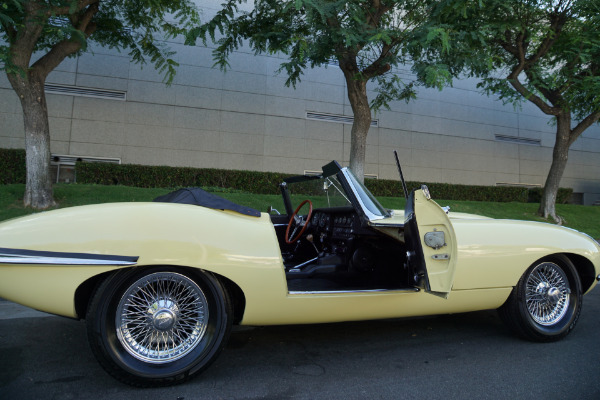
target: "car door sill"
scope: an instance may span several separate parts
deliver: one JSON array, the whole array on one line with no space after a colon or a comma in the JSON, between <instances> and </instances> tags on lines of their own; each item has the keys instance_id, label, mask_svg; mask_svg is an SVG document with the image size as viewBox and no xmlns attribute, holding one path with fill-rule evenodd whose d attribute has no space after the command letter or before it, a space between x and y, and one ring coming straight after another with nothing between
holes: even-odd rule
<instances>
[{"instance_id":1,"label":"car door sill","mask_svg":"<svg viewBox=\"0 0 600 400\"><path fill-rule=\"evenodd\" d=\"M418 288L403 288L401 289L368 289L346 290L324 290L320 291L316 290L304 291L289 291L288 294L291 295L301 295L324 294L339 294L362 293L368 293L391 292L417 292L421 290Z\"/></svg>"}]
</instances>

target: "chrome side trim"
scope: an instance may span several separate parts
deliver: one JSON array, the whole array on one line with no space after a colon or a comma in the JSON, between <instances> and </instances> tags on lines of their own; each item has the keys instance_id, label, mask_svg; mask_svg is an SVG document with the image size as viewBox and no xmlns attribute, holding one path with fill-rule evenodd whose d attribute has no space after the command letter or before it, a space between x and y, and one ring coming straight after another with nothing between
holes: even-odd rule
<instances>
[{"instance_id":1,"label":"chrome side trim","mask_svg":"<svg viewBox=\"0 0 600 400\"><path fill-rule=\"evenodd\" d=\"M318 256L314 258L309 260L293 267L289 269L288 273L289 272L301 272L298 268L302 267L315 261L318 260Z\"/></svg>"},{"instance_id":2,"label":"chrome side trim","mask_svg":"<svg viewBox=\"0 0 600 400\"><path fill-rule=\"evenodd\" d=\"M375 289L353 290L342 290L334 291L336 290L328 291L289 291L288 294L291 295L296 295L319 294L340 294L363 293L369 293L392 292L401 292L412 293L421 291L419 288L408 288L406 289Z\"/></svg>"},{"instance_id":3,"label":"chrome side trim","mask_svg":"<svg viewBox=\"0 0 600 400\"><path fill-rule=\"evenodd\" d=\"M20 249L16 249L0 248L0 264L48 265L101 265L124 266L129 266L137 264L139 257L82 253L55 252L47 251L39 251Z\"/></svg>"},{"instance_id":4,"label":"chrome side trim","mask_svg":"<svg viewBox=\"0 0 600 400\"><path fill-rule=\"evenodd\" d=\"M375 227L379 227L398 228L403 228L404 226L404 224L403 223L393 224L388 223L384 223L369 221L369 225Z\"/></svg>"}]
</instances>

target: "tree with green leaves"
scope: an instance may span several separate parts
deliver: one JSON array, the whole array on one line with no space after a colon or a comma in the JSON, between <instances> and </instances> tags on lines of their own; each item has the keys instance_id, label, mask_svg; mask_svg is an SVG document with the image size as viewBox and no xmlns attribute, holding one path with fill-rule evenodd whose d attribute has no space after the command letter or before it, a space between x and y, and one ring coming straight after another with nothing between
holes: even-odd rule
<instances>
[{"instance_id":1,"label":"tree with green leaves","mask_svg":"<svg viewBox=\"0 0 600 400\"><path fill-rule=\"evenodd\" d=\"M226 71L228 65L228 57L246 41L258 53L282 53L288 57L279 70L287 74L286 86L294 86L299 82L304 69L330 65L336 62L344 76L347 88L347 94L354 116L351 134L350 167L359 178L363 180L367 136L372 120L371 111L384 107L394 100L409 100L415 97L415 81L406 82L391 72L393 68L407 63L410 59L409 48L426 38L433 41L438 37L435 32L425 32L420 29L427 14L428 1L418 0L255 0L252 11L243 11L240 7L246 0L228 0L210 22L192 31L188 37L188 44L194 43L198 37L206 41L208 37L213 39L220 34L214 54L217 64ZM441 87L449 80L449 72L438 68L429 68L419 72L429 85ZM375 84L376 97L369 103L367 88L368 81Z\"/></svg>"},{"instance_id":2,"label":"tree with green leaves","mask_svg":"<svg viewBox=\"0 0 600 400\"><path fill-rule=\"evenodd\" d=\"M24 204L37 209L44 209L54 205L50 175L50 137L47 106L44 89L46 78L65 58L77 56L86 50L91 41L107 47L127 50L134 61L143 64L149 60L170 82L174 76L176 64L171 58L172 54L161 40L182 34L186 25L190 23L198 24L198 14L193 0L145 0L123 1L87 0L9 0L0 5L0 69L4 70L11 85L21 102L24 120L27 174Z\"/></svg>"},{"instance_id":3,"label":"tree with green leaves","mask_svg":"<svg viewBox=\"0 0 600 400\"><path fill-rule=\"evenodd\" d=\"M551 166L545 184L541 203L538 211L541 216L560 222L555 210L556 199L560 181L567 163L569 148L582 133L600 120L600 3L596 0L460 0L441 2L431 16L431 22L452 35L452 51L440 53L444 61L464 69L469 75L481 78L479 85L486 93L498 95L503 101L518 104L525 100L531 102L545 114L552 118L556 125L556 138Z\"/></svg>"}]
</instances>

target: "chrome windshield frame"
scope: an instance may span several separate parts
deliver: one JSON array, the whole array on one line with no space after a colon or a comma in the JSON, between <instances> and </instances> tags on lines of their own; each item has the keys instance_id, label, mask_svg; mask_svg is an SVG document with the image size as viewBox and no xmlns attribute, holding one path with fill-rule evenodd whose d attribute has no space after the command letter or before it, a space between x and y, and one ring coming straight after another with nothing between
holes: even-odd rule
<instances>
[{"instance_id":1,"label":"chrome windshield frame","mask_svg":"<svg viewBox=\"0 0 600 400\"><path fill-rule=\"evenodd\" d=\"M367 218L371 222L391 217L390 212L384 208L368 190L364 185L360 185L360 183L348 168L344 167L340 171L352 192L353 195ZM370 200L373 205L381 214L379 215L375 214L365 203L363 199L365 196ZM360 194L364 194L364 197Z\"/></svg>"}]
</instances>

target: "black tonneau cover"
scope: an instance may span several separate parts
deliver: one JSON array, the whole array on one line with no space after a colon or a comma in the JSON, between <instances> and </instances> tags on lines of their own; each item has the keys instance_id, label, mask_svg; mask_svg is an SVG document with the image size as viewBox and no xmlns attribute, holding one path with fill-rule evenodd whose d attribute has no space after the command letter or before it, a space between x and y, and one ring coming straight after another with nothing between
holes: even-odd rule
<instances>
[{"instance_id":1,"label":"black tonneau cover","mask_svg":"<svg viewBox=\"0 0 600 400\"><path fill-rule=\"evenodd\" d=\"M175 203L196 205L219 210L229 210L237 212L244 215L260 217L260 212L252 208L239 205L212 193L207 192L200 188L183 188L156 198L152 201L156 202Z\"/></svg>"}]
</instances>

